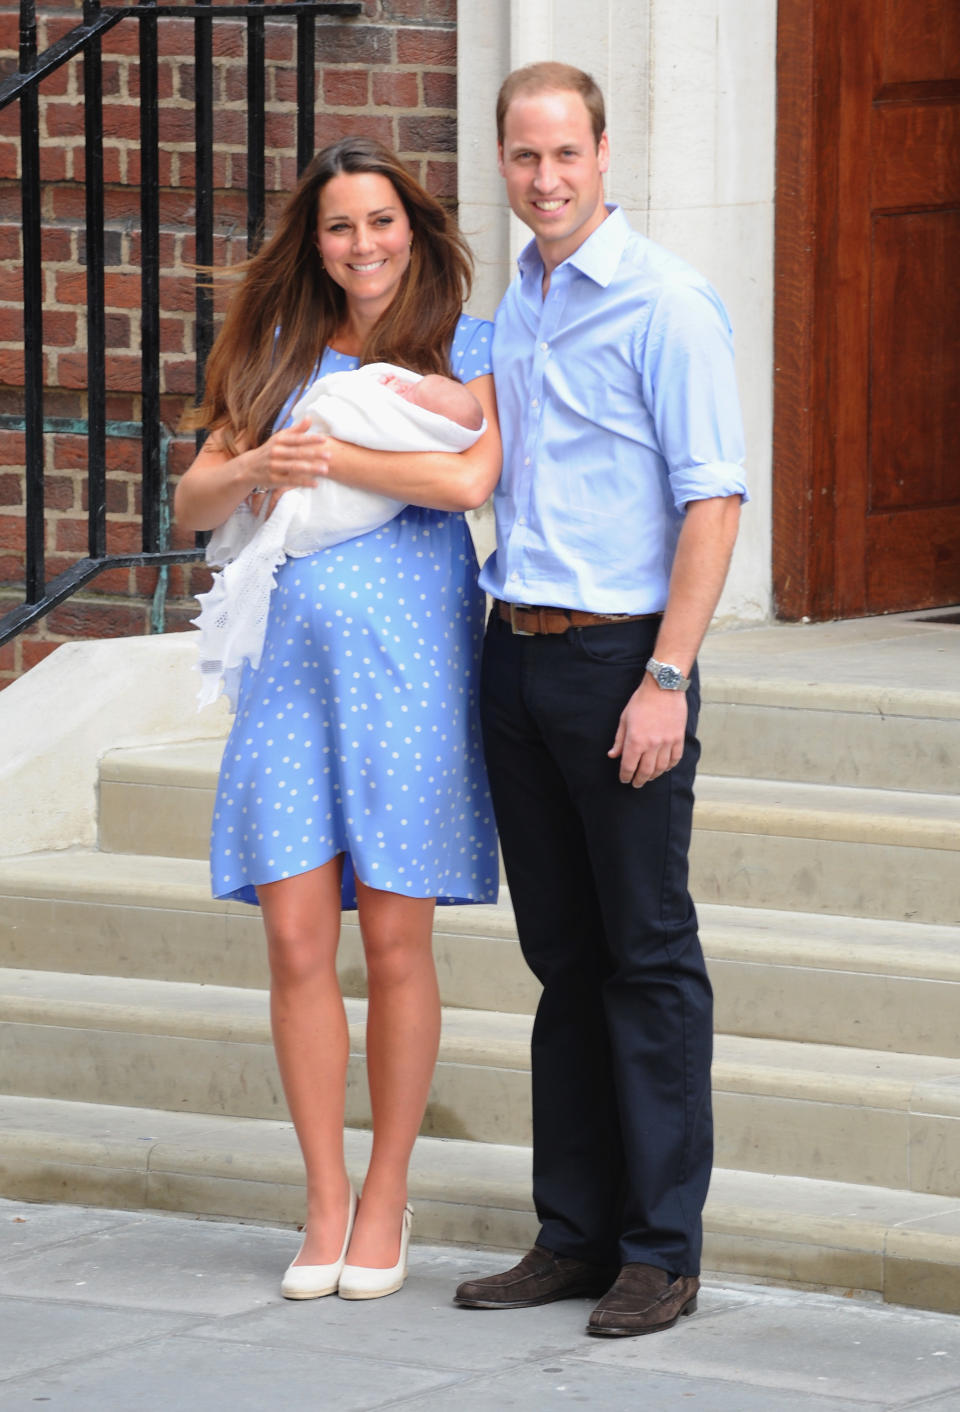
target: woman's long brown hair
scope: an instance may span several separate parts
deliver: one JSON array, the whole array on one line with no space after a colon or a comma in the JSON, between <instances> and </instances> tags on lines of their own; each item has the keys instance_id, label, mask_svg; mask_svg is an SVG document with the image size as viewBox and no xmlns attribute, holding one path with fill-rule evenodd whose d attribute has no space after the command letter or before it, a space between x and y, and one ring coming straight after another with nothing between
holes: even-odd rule
<instances>
[{"instance_id":1,"label":"woman's long brown hair","mask_svg":"<svg viewBox=\"0 0 960 1412\"><path fill-rule=\"evenodd\" d=\"M236 453L236 438L242 435L249 446L259 445L271 434L277 415L292 391L303 386L344 319L346 303L343 291L324 271L316 244L320 191L338 174L376 173L390 180L409 218L413 238L410 262L393 301L375 325L361 350L360 362L391 361L421 373L450 373L449 352L456 324L471 285L472 261L468 247L444 207L419 185L390 150L370 138L347 137L321 151L305 169L282 213L277 231L252 258L228 272L245 276L227 308L224 323L207 359L204 401L187 417L187 425L220 430L226 451Z\"/></svg>"}]
</instances>

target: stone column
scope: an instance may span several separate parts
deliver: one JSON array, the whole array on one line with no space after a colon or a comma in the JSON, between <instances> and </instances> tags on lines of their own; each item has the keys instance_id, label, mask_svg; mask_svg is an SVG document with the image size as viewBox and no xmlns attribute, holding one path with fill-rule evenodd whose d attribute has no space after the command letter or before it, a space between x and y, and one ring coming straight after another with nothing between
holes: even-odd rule
<instances>
[{"instance_id":1,"label":"stone column","mask_svg":"<svg viewBox=\"0 0 960 1412\"><path fill-rule=\"evenodd\" d=\"M623 205L634 224L645 230L647 197L649 0L604 0L585 5L582 0L484 0L483 5L461 4L458 18L459 130L459 191L461 223L477 256L477 283L470 311L490 317L512 273L515 257L530 235L512 215L504 197L496 162L495 99L501 80L516 66L548 58L571 63L590 71L605 92L610 132L614 138L607 196Z\"/></svg>"},{"instance_id":2,"label":"stone column","mask_svg":"<svg viewBox=\"0 0 960 1412\"><path fill-rule=\"evenodd\" d=\"M748 479L753 497L718 618L728 622L757 622L770 614L770 452L772 424L773 203L776 76L776 0L514 0L461 3L458 18L460 220L477 257L477 280L470 311L491 318L528 234L509 213L497 168L494 105L499 83L513 67L540 59L567 61L591 72L605 93L611 149L607 196L621 205L634 227L683 256L715 283L730 312L736 336L739 380L747 433ZM490 517L482 511L474 524L482 549L490 545Z\"/></svg>"}]
</instances>

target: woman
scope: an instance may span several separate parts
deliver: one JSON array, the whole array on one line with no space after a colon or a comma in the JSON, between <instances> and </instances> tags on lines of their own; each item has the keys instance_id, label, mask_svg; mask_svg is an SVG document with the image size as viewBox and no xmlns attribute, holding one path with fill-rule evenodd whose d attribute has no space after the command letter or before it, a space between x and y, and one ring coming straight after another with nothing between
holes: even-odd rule
<instances>
[{"instance_id":1,"label":"woman","mask_svg":"<svg viewBox=\"0 0 960 1412\"><path fill-rule=\"evenodd\" d=\"M324 150L308 165L272 237L249 263L208 361L205 399L196 419L212 433L176 490L177 519L191 530L217 527L248 497L316 484L323 475L408 501L407 508L377 531L284 564L278 572L260 666L243 674L235 725L225 750L213 826L212 865L214 895L260 902L271 968L271 1019L278 1064L308 1174L304 1244L281 1284L287 1297L375 1297L401 1288L412 1214L406 1203L407 1168L435 1066L441 1013L431 943L434 903L494 901L497 882L495 840L474 708L474 679L484 612L464 510L483 503L500 473L500 451L489 357L491 326L460 313L470 278L470 255L443 208L412 179L394 155L371 140L349 137ZM286 425L292 404L319 375L375 361L459 377L480 400L489 428L472 448L459 454L374 452L310 433L308 421ZM372 1154L358 1206L344 1166L343 1132L348 1033L335 967L341 908L357 905L368 970L367 1068L373 1124Z\"/></svg>"}]
</instances>

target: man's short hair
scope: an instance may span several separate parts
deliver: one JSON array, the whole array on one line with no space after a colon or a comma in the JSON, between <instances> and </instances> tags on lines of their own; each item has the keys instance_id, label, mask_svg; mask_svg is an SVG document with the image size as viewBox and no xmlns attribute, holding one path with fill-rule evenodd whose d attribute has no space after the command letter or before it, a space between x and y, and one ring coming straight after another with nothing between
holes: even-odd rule
<instances>
[{"instance_id":1,"label":"man's short hair","mask_svg":"<svg viewBox=\"0 0 960 1412\"><path fill-rule=\"evenodd\" d=\"M589 74L573 66L558 62L546 61L523 66L509 74L499 89L496 112L498 144L503 145L506 114L512 101L518 97L550 92L575 92L581 96L589 113L595 140L598 145L606 127L604 99L601 90Z\"/></svg>"}]
</instances>

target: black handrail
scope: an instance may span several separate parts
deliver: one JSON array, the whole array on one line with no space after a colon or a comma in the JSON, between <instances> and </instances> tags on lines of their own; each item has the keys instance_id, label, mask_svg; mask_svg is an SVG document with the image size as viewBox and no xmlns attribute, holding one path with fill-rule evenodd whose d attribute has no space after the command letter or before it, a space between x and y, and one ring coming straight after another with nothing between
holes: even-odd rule
<instances>
[{"instance_id":1,"label":"black handrail","mask_svg":"<svg viewBox=\"0 0 960 1412\"><path fill-rule=\"evenodd\" d=\"M316 17L354 18L362 13L361 0L248 0L241 4L163 4L148 0L113 6L83 0L82 23L38 54L35 0L20 0L19 69L0 80L0 110L17 100L21 107L21 196L23 221L25 438L24 601L0 618L0 646L106 569L146 565L161 569L155 607L165 599L167 566L201 558L202 548L170 550L166 467L169 436L161 421L160 316L158 24L167 17L195 21L196 259L199 266L213 265L213 182L212 29L214 21L244 19L247 29L248 143L247 240L251 251L262 237L265 211L265 19L294 19L297 37L297 170L313 157ZM60 430L60 421L44 416L42 236L39 118L40 84L66 63L81 55L84 68L87 316L88 554L47 582L44 537L44 436ZM107 422L103 128L101 37L125 18L139 23L141 204L141 360L142 552L109 555L106 549L106 442L109 435L129 435L129 425ZM204 364L213 339L213 302L208 283L198 274L195 300L196 322L197 393L202 396Z\"/></svg>"}]
</instances>

